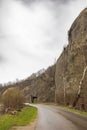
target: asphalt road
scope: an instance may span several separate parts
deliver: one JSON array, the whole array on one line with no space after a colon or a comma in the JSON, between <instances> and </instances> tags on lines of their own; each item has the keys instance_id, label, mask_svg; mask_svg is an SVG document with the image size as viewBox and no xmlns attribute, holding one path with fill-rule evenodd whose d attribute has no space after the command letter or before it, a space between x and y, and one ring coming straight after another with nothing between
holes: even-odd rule
<instances>
[{"instance_id":1,"label":"asphalt road","mask_svg":"<svg viewBox=\"0 0 87 130\"><path fill-rule=\"evenodd\" d=\"M35 105L38 109L38 116L36 124L35 130L87 130L87 118L85 117L79 116L81 115L74 114L70 112L68 112L55 106L39 105Z\"/></svg>"}]
</instances>

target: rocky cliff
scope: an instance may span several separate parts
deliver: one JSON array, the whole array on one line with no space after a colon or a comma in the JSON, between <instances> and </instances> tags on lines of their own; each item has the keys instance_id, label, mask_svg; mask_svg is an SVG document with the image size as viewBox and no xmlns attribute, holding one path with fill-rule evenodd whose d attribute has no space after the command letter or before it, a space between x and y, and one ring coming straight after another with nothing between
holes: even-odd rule
<instances>
[{"instance_id":1,"label":"rocky cliff","mask_svg":"<svg viewBox=\"0 0 87 130\"><path fill-rule=\"evenodd\" d=\"M74 22L71 27L68 33L68 38L69 42L68 46L64 48L63 52L59 58L56 65L55 84L56 82L56 102L57 102L61 104L70 104L74 106L75 107L81 108L85 108L87 111L87 8L83 10Z\"/></svg>"}]
</instances>

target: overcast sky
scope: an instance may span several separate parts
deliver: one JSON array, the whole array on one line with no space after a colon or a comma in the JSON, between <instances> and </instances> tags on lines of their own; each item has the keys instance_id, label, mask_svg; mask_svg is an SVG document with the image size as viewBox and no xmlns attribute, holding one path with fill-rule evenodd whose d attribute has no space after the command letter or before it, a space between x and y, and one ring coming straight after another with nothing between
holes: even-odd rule
<instances>
[{"instance_id":1,"label":"overcast sky","mask_svg":"<svg viewBox=\"0 0 87 130\"><path fill-rule=\"evenodd\" d=\"M83 8L84 9L87 5L87 0L0 0L0 83L2 83L10 81L15 81L16 78L21 79L25 78L32 74L33 72L37 72L39 70L43 68L47 68L50 65L54 64L56 58L57 59L64 48L62 47L68 43L67 38L67 33L72 23L79 14Z\"/></svg>"}]
</instances>

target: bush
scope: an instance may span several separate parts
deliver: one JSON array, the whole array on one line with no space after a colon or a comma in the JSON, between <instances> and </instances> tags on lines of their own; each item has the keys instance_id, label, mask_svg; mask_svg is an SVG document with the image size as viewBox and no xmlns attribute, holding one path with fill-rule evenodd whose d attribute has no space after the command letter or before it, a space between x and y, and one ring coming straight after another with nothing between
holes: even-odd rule
<instances>
[{"instance_id":1,"label":"bush","mask_svg":"<svg viewBox=\"0 0 87 130\"><path fill-rule=\"evenodd\" d=\"M7 90L6 91L2 96L2 103L4 104L5 108L9 108L9 109L13 110L16 109L14 110L20 109L20 106L21 108L25 100L24 94L22 92L21 93L19 89L13 88L11 88Z\"/></svg>"}]
</instances>

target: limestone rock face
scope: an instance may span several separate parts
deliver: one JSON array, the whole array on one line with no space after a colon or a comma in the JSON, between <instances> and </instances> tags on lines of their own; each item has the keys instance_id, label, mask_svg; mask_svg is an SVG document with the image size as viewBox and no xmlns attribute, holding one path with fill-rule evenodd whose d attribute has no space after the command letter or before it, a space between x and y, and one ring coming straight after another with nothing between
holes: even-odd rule
<instances>
[{"instance_id":1,"label":"limestone rock face","mask_svg":"<svg viewBox=\"0 0 87 130\"><path fill-rule=\"evenodd\" d=\"M75 42L78 47L80 44L86 44L87 42L87 8L83 10L74 22L71 27L68 33L69 35L69 44L75 44Z\"/></svg>"},{"instance_id":2,"label":"limestone rock face","mask_svg":"<svg viewBox=\"0 0 87 130\"><path fill-rule=\"evenodd\" d=\"M57 62L56 67L55 81L56 85L56 102L63 104L69 104L74 105L80 108L81 106L85 106L86 111L87 109L87 68L86 70L87 62L87 8L83 10L74 22L71 27L68 34L69 43L67 47L65 48L64 49L62 53Z\"/></svg>"}]
</instances>

